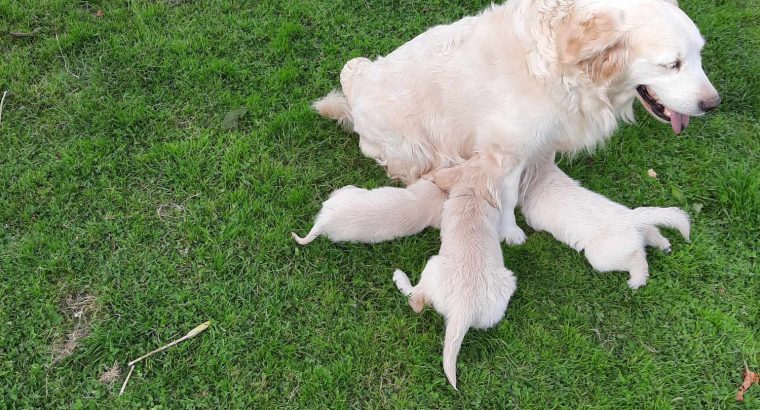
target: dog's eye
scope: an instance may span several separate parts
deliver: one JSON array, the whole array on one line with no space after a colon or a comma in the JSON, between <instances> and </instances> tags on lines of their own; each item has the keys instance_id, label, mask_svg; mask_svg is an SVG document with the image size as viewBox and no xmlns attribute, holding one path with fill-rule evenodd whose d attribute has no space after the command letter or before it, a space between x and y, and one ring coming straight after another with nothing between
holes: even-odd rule
<instances>
[{"instance_id":1,"label":"dog's eye","mask_svg":"<svg viewBox=\"0 0 760 410\"><path fill-rule=\"evenodd\" d=\"M680 70L682 63L680 59L677 60L669 64L665 65L668 69L675 70Z\"/></svg>"}]
</instances>

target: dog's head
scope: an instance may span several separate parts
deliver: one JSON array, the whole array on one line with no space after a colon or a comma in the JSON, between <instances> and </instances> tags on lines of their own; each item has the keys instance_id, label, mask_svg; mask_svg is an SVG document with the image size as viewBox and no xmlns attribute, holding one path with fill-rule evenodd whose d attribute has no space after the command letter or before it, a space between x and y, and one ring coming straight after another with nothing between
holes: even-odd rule
<instances>
[{"instance_id":1,"label":"dog's head","mask_svg":"<svg viewBox=\"0 0 760 410\"><path fill-rule=\"evenodd\" d=\"M679 133L685 129L691 116L700 116L718 107L721 97L708 79L702 67L700 52L705 42L692 20L677 6L677 2L672 0L641 0L607 1L581 0L573 14L568 17L558 33L558 54L563 65L586 77L591 82L617 90L624 96L637 96L649 113L663 122L670 122L675 133Z\"/></svg>"},{"instance_id":2,"label":"dog's head","mask_svg":"<svg viewBox=\"0 0 760 410\"><path fill-rule=\"evenodd\" d=\"M499 190L504 177L503 166L501 156L497 153L491 153L474 157L462 164L447 168L440 168L422 177L429 180L448 193L450 198L462 196L476 196L486 201L491 206L497 209L500 208Z\"/></svg>"}]
</instances>

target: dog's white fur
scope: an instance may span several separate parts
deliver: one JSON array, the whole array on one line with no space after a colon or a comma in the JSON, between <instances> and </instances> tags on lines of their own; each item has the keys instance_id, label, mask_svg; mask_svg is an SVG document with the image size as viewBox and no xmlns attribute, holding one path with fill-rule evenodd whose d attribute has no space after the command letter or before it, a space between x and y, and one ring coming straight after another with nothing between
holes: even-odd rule
<instances>
[{"instance_id":1,"label":"dog's white fur","mask_svg":"<svg viewBox=\"0 0 760 410\"><path fill-rule=\"evenodd\" d=\"M492 327L502 319L511 296L516 288L516 280L512 272L505 267L497 227L499 217L497 188L503 173L498 166L483 164L483 159L476 159L459 166L437 170L430 174L433 181L449 193L449 198L444 204L441 225L441 247L439 253L429 260L417 285L413 288L407 275L399 269L395 271L393 278L400 291L409 297L409 302L414 311L419 313L426 304L431 304L446 320L443 360L444 373L456 390L456 360L463 338L470 327L481 329Z\"/></svg>"},{"instance_id":2,"label":"dog's white fur","mask_svg":"<svg viewBox=\"0 0 760 410\"><path fill-rule=\"evenodd\" d=\"M463 162L490 144L515 155L520 161L507 171L502 188L500 234L508 243L522 243L526 237L513 218L520 176L526 165L554 151L573 152L592 148L612 134L620 120L631 121L637 86L643 85L668 112L691 116L704 114L700 102L720 100L717 93L704 74L699 55L704 42L693 22L670 0L512 0L492 7L477 16L464 18L457 22L431 28L386 56L377 59L357 58L347 62L340 75L342 93L336 91L314 104L319 113L355 130L360 135L360 150L386 168L388 175L410 183L431 170Z\"/></svg>"},{"instance_id":3,"label":"dog's white fur","mask_svg":"<svg viewBox=\"0 0 760 410\"><path fill-rule=\"evenodd\" d=\"M333 242L352 242L375 243L415 234L430 226L438 228L440 224L441 213L446 194L433 183L427 180L420 180L405 188L385 187L369 190L350 185L334 191L323 205L310 232L302 238L291 232L294 239L301 245L308 244L321 235L325 235Z\"/></svg>"},{"instance_id":4,"label":"dog's white fur","mask_svg":"<svg viewBox=\"0 0 760 410\"><path fill-rule=\"evenodd\" d=\"M640 207L632 210L601 195L585 189L558 168L552 155L544 161L531 166L524 174L521 190L521 209L529 226L536 230L549 232L558 240L579 251L585 251L586 258L595 269L601 272L614 271L629 271L628 285L634 290L646 284L649 275L645 246L653 246L667 252L671 249L670 243L659 231L657 226L664 226L676 229L689 241L690 227L688 215L679 208Z\"/></svg>"}]
</instances>

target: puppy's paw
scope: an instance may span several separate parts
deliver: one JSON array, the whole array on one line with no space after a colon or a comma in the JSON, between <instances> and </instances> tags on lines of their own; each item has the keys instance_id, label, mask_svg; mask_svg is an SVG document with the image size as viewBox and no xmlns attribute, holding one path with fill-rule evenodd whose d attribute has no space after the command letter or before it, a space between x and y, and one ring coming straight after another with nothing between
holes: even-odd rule
<instances>
[{"instance_id":1,"label":"puppy's paw","mask_svg":"<svg viewBox=\"0 0 760 410\"><path fill-rule=\"evenodd\" d=\"M667 253L671 253L672 250L670 242L666 239L665 239L656 247L659 248L662 252Z\"/></svg>"},{"instance_id":2,"label":"puppy's paw","mask_svg":"<svg viewBox=\"0 0 760 410\"><path fill-rule=\"evenodd\" d=\"M501 235L502 239L508 244L512 245L516 245L523 244L527 239L527 237L523 230L516 225L512 225L503 229Z\"/></svg>"},{"instance_id":3,"label":"puppy's paw","mask_svg":"<svg viewBox=\"0 0 760 410\"><path fill-rule=\"evenodd\" d=\"M640 277L631 277L627 282L628 285L631 289L636 290L645 285L647 282L648 277L647 276L644 276Z\"/></svg>"},{"instance_id":4,"label":"puppy's paw","mask_svg":"<svg viewBox=\"0 0 760 410\"><path fill-rule=\"evenodd\" d=\"M393 280L399 290L406 296L410 296L412 290L412 286L408 277L403 271L397 269L393 275Z\"/></svg>"}]
</instances>

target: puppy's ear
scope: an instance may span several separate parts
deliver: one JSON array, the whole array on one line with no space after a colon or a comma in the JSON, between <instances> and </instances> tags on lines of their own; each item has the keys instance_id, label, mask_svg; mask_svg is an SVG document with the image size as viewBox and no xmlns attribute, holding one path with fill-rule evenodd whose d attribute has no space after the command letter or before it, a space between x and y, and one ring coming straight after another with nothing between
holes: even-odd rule
<instances>
[{"instance_id":1,"label":"puppy's ear","mask_svg":"<svg viewBox=\"0 0 760 410\"><path fill-rule=\"evenodd\" d=\"M620 28L620 22L610 14L595 14L580 20L573 17L559 30L557 43L560 60L563 64L575 66L587 75L591 81L595 83L606 84L614 80L623 72L628 60L629 47L626 40L626 35Z\"/></svg>"},{"instance_id":2,"label":"puppy's ear","mask_svg":"<svg viewBox=\"0 0 760 410\"><path fill-rule=\"evenodd\" d=\"M429 173L422 178L424 178L429 180L435 184L442 190L448 192L460 179L463 173L462 165L448 168L441 168Z\"/></svg>"},{"instance_id":3,"label":"puppy's ear","mask_svg":"<svg viewBox=\"0 0 760 410\"><path fill-rule=\"evenodd\" d=\"M500 194L500 188L489 182L485 185L487 187L480 192L481 197L488 202L490 206L497 209L501 209Z\"/></svg>"}]
</instances>

